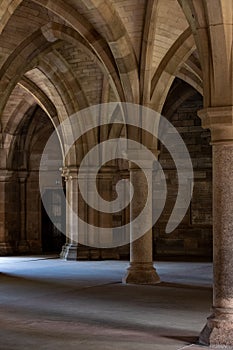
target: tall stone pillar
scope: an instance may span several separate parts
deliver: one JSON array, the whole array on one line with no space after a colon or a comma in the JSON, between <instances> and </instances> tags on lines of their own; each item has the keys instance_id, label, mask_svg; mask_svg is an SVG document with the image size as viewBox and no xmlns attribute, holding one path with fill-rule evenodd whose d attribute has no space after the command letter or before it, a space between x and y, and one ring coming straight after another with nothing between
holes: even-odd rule
<instances>
[{"instance_id":1,"label":"tall stone pillar","mask_svg":"<svg viewBox=\"0 0 233 350\"><path fill-rule=\"evenodd\" d=\"M152 229L152 228L141 237L135 240L135 236L144 231L144 226L145 222L140 222L139 225L132 222L140 213L142 211L147 200L151 203L147 211L146 221L149 221L152 227L152 161L145 162L144 172L147 174L147 179L141 170L132 161L130 164L130 180L134 190L134 196L131 203L130 214L130 221L131 225L130 232L131 239L130 248L130 264L126 275L123 279L123 283L134 284L156 284L160 282L160 279L153 265Z\"/></svg>"},{"instance_id":2,"label":"tall stone pillar","mask_svg":"<svg viewBox=\"0 0 233 350\"><path fill-rule=\"evenodd\" d=\"M61 255L60 254L61 258L68 260L77 260L78 238L78 222L76 214L78 215L78 202L79 198L78 193L78 167L68 167L63 169L63 175L65 179L66 183L66 202L67 200L66 209L66 230L67 242L63 248Z\"/></svg>"},{"instance_id":3,"label":"tall stone pillar","mask_svg":"<svg viewBox=\"0 0 233 350\"><path fill-rule=\"evenodd\" d=\"M88 191L88 186L93 177L91 172L86 171L79 173L79 167L67 167L63 169L63 173L66 183L66 231L67 241L61 252L60 257L67 260L86 260L91 259L93 253L93 258L96 258L97 251L96 253L87 246L90 244L94 245L94 241L97 237L95 230L91 232L85 232L86 228L85 225L79 224L78 216L85 222L89 222L95 225L98 219L95 212L90 209L80 193L78 177L83 178L85 185L85 191L91 198L91 191ZM97 258L99 258L98 254Z\"/></svg>"},{"instance_id":4,"label":"tall stone pillar","mask_svg":"<svg viewBox=\"0 0 233 350\"><path fill-rule=\"evenodd\" d=\"M211 129L213 149L213 229L214 255L213 262L214 268L213 313L208 319L207 323L200 336L200 343L213 346L233 346L233 107L218 107L216 108L208 108L199 112L201 118L203 123L203 127Z\"/></svg>"},{"instance_id":5,"label":"tall stone pillar","mask_svg":"<svg viewBox=\"0 0 233 350\"><path fill-rule=\"evenodd\" d=\"M9 206L10 204L7 192L7 188L11 181L13 174L14 173L6 170L0 170L0 255L9 255L13 254L14 250L14 248L12 245L12 239L10 233L8 216L10 215L10 212L7 211L10 210Z\"/></svg>"}]
</instances>

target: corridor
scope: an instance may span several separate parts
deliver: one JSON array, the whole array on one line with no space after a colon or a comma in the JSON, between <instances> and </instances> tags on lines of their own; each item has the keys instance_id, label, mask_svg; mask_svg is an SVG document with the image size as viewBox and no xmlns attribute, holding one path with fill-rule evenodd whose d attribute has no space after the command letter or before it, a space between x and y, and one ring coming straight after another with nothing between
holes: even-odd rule
<instances>
[{"instance_id":1,"label":"corridor","mask_svg":"<svg viewBox=\"0 0 233 350\"><path fill-rule=\"evenodd\" d=\"M123 285L121 279L125 272L129 262L116 261L78 262L73 261L67 262L52 256L33 256L31 257L0 257L1 280L0 291L1 314L0 333L0 350L7 350L59 350L63 349L78 350L156 350L206 349L206 348L194 345L210 311L212 299L212 264L208 263L172 262L157 262L156 267L163 283L155 286Z\"/></svg>"}]
</instances>

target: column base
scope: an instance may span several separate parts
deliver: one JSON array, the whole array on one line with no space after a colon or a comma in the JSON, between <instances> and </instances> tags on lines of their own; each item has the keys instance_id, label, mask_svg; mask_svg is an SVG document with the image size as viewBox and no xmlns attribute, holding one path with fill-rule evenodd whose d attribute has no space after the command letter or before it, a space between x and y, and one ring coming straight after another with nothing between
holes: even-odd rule
<instances>
[{"instance_id":1,"label":"column base","mask_svg":"<svg viewBox=\"0 0 233 350\"><path fill-rule=\"evenodd\" d=\"M215 309L213 314L209 317L206 325L202 331L199 338L199 343L202 345L225 348L228 349L233 349L233 309L229 310L225 309Z\"/></svg>"},{"instance_id":2,"label":"column base","mask_svg":"<svg viewBox=\"0 0 233 350\"><path fill-rule=\"evenodd\" d=\"M78 247L77 244L68 244L68 243L63 246L62 251L60 255L60 258L68 261L76 261L77 259L77 251Z\"/></svg>"},{"instance_id":3,"label":"column base","mask_svg":"<svg viewBox=\"0 0 233 350\"><path fill-rule=\"evenodd\" d=\"M65 244L62 249L60 256L61 259L64 259L68 261L75 261L82 260L80 261L87 260L100 260L100 251L97 249L94 250L84 246L76 244Z\"/></svg>"},{"instance_id":4,"label":"column base","mask_svg":"<svg viewBox=\"0 0 233 350\"><path fill-rule=\"evenodd\" d=\"M89 247L76 244L65 244L62 249L60 256L61 259L78 261L76 260L119 260L120 258L118 251L115 249L103 249L91 248Z\"/></svg>"},{"instance_id":5,"label":"column base","mask_svg":"<svg viewBox=\"0 0 233 350\"><path fill-rule=\"evenodd\" d=\"M137 284L152 285L157 284L161 282L155 268L154 268L152 263L130 263L130 267L127 270L126 276L122 279L122 282L128 284Z\"/></svg>"}]
</instances>

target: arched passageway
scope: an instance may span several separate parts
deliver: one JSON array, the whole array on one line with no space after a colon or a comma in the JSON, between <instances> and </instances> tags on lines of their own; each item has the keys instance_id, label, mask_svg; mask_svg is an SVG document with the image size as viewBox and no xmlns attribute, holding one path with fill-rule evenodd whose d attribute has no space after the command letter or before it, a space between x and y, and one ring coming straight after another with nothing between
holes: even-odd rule
<instances>
[{"instance_id":1,"label":"arched passageway","mask_svg":"<svg viewBox=\"0 0 233 350\"><path fill-rule=\"evenodd\" d=\"M213 254L214 274L213 312L200 336L200 343L212 346L233 346L233 306L232 254L233 244L232 233L233 219L231 210L233 198L232 173L233 108L232 75L232 0L122 0L87 0L67 1L27 0L15 1L3 0L0 4L0 214L0 255L34 254L60 247L61 243L55 243L57 228L65 231L66 241L62 249L61 258L74 261L66 264L75 264L81 260L130 259L130 264L123 278L123 283L138 285L159 285L162 279L152 259L211 259ZM86 187L87 199L94 202L93 184L97 184L100 196L97 202L118 203L117 190L125 188L129 178L134 186L134 196L130 204L113 213L98 212L85 202L79 181L79 173L89 183ZM94 146L113 139L132 139L140 143L139 149L132 142L127 151L128 159L121 154L113 160L105 162L95 178L93 168L109 152L109 147L103 148L96 158L89 159L88 167L81 169L83 159ZM47 162L57 176L51 185L39 190L39 166L46 142L62 122L63 126L47 156ZM165 147L159 137L150 135L162 126L162 118L152 120L147 130L144 123L149 113L144 113L146 106L156 113L162 113L172 126ZM100 126L107 111L107 103L134 103L140 106L134 114L133 123L127 123L127 109L118 104L106 126ZM188 164L181 160L186 148L175 147L178 161L174 162L172 125L187 145L190 156ZM166 204L156 225L151 224L154 214L161 209L157 204L163 202L165 196L155 191L159 181L168 187ZM55 212L51 228L41 204L43 196L49 199L51 215ZM84 109L98 105L98 124L86 132L94 119ZM65 219L63 220L64 205L55 191L59 188L63 192L65 187L67 201ZM66 155L67 148L78 129L83 133ZM133 222L147 202L144 220L139 224ZM89 224L87 231L76 217L77 212ZM53 244L46 246L46 229L54 240ZM143 161L145 174L136 167L136 160ZM129 222L130 231L119 231L118 227ZM101 236L101 228L111 228L109 236ZM157 159L152 163L143 146ZM165 177L159 178L159 164L163 167ZM172 227L171 235L166 234L166 226ZM69 119L76 114L74 125ZM192 163L193 172L186 165ZM199 273L206 273L202 265ZM155 195L160 199L152 202ZM138 231L145 233L137 236Z\"/></svg>"}]
</instances>

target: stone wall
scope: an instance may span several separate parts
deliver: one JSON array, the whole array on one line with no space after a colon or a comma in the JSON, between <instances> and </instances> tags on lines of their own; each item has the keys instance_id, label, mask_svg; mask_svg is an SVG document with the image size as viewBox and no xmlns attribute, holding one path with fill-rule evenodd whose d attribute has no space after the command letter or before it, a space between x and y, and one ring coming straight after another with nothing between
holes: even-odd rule
<instances>
[{"instance_id":1,"label":"stone wall","mask_svg":"<svg viewBox=\"0 0 233 350\"><path fill-rule=\"evenodd\" d=\"M197 115L197 111L202 107L202 98L197 92L193 96L181 104L172 114L170 120L180 133L190 153L193 165L194 173L194 186L191 204L182 222L175 231L169 234L165 234L165 228L176 201L178 186L176 169L170 155L165 147L161 146L160 162L165 172L168 190L168 195L165 208L154 230L154 250L155 256L186 256L190 255L195 256L211 257L212 253L212 148L210 144L210 131L202 129L201 125L201 121Z\"/></svg>"}]
</instances>

